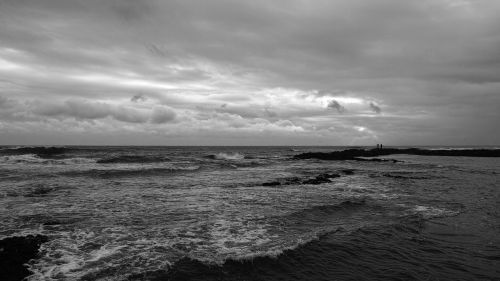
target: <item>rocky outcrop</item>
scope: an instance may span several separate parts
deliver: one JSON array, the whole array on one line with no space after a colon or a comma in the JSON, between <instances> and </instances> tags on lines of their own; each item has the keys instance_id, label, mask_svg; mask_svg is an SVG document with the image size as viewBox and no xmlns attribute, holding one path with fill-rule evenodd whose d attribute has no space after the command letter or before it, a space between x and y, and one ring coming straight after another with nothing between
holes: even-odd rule
<instances>
[{"instance_id":1,"label":"rocky outcrop","mask_svg":"<svg viewBox=\"0 0 500 281\"><path fill-rule=\"evenodd\" d=\"M28 261L37 257L40 245L48 240L46 236L40 235L29 235L22 237L11 237L0 240L0 276L2 281L15 281L22 280L31 274L25 265Z\"/></svg>"},{"instance_id":2,"label":"rocky outcrop","mask_svg":"<svg viewBox=\"0 0 500 281\"><path fill-rule=\"evenodd\" d=\"M294 159L309 159L332 160L345 160L368 161L396 161L398 160L386 159L364 159L359 157L374 157L399 154L434 156L456 156L479 157L500 157L500 149L457 149L453 150L443 149L438 149L434 150L413 148L402 149L392 148L384 148L382 149L373 149L369 150L361 149L351 149L340 151L336 151L327 153L323 152L316 152L304 153L294 156Z\"/></svg>"}]
</instances>

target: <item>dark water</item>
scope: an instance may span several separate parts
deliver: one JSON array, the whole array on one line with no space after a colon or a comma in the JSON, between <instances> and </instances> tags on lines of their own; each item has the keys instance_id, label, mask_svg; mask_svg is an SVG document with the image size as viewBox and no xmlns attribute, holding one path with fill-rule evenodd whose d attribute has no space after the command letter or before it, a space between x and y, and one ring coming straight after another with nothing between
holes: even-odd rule
<instances>
[{"instance_id":1,"label":"dark water","mask_svg":"<svg viewBox=\"0 0 500 281\"><path fill-rule=\"evenodd\" d=\"M441 157L399 155L392 157L404 162L377 162L292 160L293 155L308 151L330 151L342 148L309 147L67 147L60 153L39 153L11 148L0 149L0 238L37 233L47 235L50 241L42 245L40 258L30 262L31 280L500 280L500 158ZM303 183L324 173L341 175L319 185ZM262 186L270 181L283 183L275 186Z\"/></svg>"}]
</instances>

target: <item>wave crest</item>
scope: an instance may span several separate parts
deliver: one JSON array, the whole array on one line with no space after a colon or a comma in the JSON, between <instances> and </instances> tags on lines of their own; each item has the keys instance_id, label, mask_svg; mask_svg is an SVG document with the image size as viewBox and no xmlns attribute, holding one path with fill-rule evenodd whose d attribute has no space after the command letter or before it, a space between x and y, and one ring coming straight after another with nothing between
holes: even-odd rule
<instances>
[{"instance_id":1,"label":"wave crest","mask_svg":"<svg viewBox=\"0 0 500 281\"><path fill-rule=\"evenodd\" d=\"M0 156L0 163L9 164L46 164L61 165L80 164L91 163L95 163L95 160L88 158L77 157L73 158L59 159L48 159L42 158L36 154L21 154L19 155Z\"/></svg>"},{"instance_id":2,"label":"wave crest","mask_svg":"<svg viewBox=\"0 0 500 281\"><path fill-rule=\"evenodd\" d=\"M242 154L237 152L233 153L226 153L223 152L219 153L206 156L206 158L216 160L240 160L245 159L245 156Z\"/></svg>"},{"instance_id":3,"label":"wave crest","mask_svg":"<svg viewBox=\"0 0 500 281\"><path fill-rule=\"evenodd\" d=\"M168 161L171 159L165 158L167 157L152 155L120 155L116 156L113 156L97 160L97 163L105 164L110 163L155 163Z\"/></svg>"},{"instance_id":4,"label":"wave crest","mask_svg":"<svg viewBox=\"0 0 500 281\"><path fill-rule=\"evenodd\" d=\"M67 152L67 148L63 147L46 147L42 146L36 147L20 147L8 148L4 148L0 150L0 154L7 155L15 155L30 154L34 154L41 157L49 157L51 156L63 154Z\"/></svg>"}]
</instances>

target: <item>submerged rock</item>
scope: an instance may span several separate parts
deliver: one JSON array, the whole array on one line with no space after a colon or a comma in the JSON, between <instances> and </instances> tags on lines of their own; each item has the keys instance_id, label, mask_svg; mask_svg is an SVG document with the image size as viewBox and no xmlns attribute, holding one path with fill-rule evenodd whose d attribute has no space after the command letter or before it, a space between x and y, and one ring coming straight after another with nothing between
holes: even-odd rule
<instances>
[{"instance_id":1,"label":"submerged rock","mask_svg":"<svg viewBox=\"0 0 500 281\"><path fill-rule=\"evenodd\" d=\"M273 181L271 182L266 182L261 185L263 186L278 186L282 184L278 181Z\"/></svg>"},{"instance_id":2,"label":"submerged rock","mask_svg":"<svg viewBox=\"0 0 500 281\"><path fill-rule=\"evenodd\" d=\"M0 240L0 276L2 281L15 281L22 280L31 274L25 265L28 261L37 257L39 248L41 244L48 241L48 237L41 235L30 235L22 237L11 237Z\"/></svg>"}]
</instances>

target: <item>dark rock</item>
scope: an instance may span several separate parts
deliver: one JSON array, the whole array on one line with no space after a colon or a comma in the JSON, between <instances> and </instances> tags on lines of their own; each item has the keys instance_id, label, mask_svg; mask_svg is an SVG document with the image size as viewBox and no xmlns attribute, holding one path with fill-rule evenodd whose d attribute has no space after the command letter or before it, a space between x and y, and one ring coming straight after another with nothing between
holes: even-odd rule
<instances>
[{"instance_id":1,"label":"dark rock","mask_svg":"<svg viewBox=\"0 0 500 281\"><path fill-rule=\"evenodd\" d=\"M282 184L278 181L273 181L271 182L267 182L262 184L262 186L278 186Z\"/></svg>"},{"instance_id":2,"label":"dark rock","mask_svg":"<svg viewBox=\"0 0 500 281\"><path fill-rule=\"evenodd\" d=\"M30 260L36 258L38 254L38 250L41 244L48 241L47 237L42 235L29 235L24 237L11 237L1 240L0 241L0 276L2 281L15 281L22 280L31 274L30 272L24 264Z\"/></svg>"},{"instance_id":3,"label":"dark rock","mask_svg":"<svg viewBox=\"0 0 500 281\"><path fill-rule=\"evenodd\" d=\"M345 160L368 161L384 161L384 159L364 159L358 157L373 157L397 154L419 155L430 156L456 156L479 157L500 157L500 149L471 149L449 150L442 149L440 150L432 150L413 148L402 149L390 148L386 148L382 149L373 149L369 150L361 149L349 149L341 151L336 151L328 153L320 152L304 153L294 156L294 159L309 159L332 160ZM391 159L385 161L390 161L397 162L398 160Z\"/></svg>"},{"instance_id":4,"label":"dark rock","mask_svg":"<svg viewBox=\"0 0 500 281\"><path fill-rule=\"evenodd\" d=\"M347 175L350 175L354 174L354 170L350 169L344 169L340 171Z\"/></svg>"},{"instance_id":5,"label":"dark rock","mask_svg":"<svg viewBox=\"0 0 500 281\"><path fill-rule=\"evenodd\" d=\"M291 178L286 178L284 179L282 184L288 185L295 184L301 184L302 180L301 178L297 177L289 177Z\"/></svg>"},{"instance_id":6,"label":"dark rock","mask_svg":"<svg viewBox=\"0 0 500 281\"><path fill-rule=\"evenodd\" d=\"M331 182L331 179L334 178L340 177L340 175L336 174L321 174L312 179L309 179L302 182L304 184L311 184L316 185L324 183L328 183Z\"/></svg>"},{"instance_id":7,"label":"dark rock","mask_svg":"<svg viewBox=\"0 0 500 281\"><path fill-rule=\"evenodd\" d=\"M330 180L333 178L341 177L340 176L339 174L332 174L324 173L326 174L321 174L315 177L316 178L303 179L296 177L285 178L274 181L263 183L262 186L278 186L283 185L304 184L309 184L316 185L324 183L328 183L332 181Z\"/></svg>"},{"instance_id":8,"label":"dark rock","mask_svg":"<svg viewBox=\"0 0 500 281\"><path fill-rule=\"evenodd\" d=\"M312 178L314 179L310 179L303 181L303 185L304 184L318 185L324 183L329 183L332 181L326 178Z\"/></svg>"}]
</instances>

